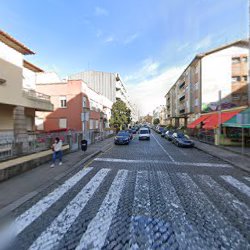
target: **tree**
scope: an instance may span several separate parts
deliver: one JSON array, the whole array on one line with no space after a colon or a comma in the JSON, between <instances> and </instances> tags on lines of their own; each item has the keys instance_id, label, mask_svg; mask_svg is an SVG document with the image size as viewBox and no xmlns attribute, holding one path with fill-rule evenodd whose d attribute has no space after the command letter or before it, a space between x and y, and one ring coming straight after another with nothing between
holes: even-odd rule
<instances>
[{"instance_id":1,"label":"tree","mask_svg":"<svg viewBox=\"0 0 250 250\"><path fill-rule=\"evenodd\" d=\"M153 121L154 126L155 125L158 125L160 122L159 118L155 118Z\"/></svg>"},{"instance_id":2,"label":"tree","mask_svg":"<svg viewBox=\"0 0 250 250\"><path fill-rule=\"evenodd\" d=\"M131 111L122 100L117 100L112 106L111 114L110 125L116 128L120 128L128 125L131 121Z\"/></svg>"}]
</instances>

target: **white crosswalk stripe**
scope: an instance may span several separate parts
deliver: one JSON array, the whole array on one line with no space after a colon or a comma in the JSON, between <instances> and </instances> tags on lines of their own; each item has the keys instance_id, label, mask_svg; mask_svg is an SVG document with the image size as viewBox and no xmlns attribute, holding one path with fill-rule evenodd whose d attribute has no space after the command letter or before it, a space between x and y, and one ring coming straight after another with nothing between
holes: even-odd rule
<instances>
[{"instance_id":1,"label":"white crosswalk stripe","mask_svg":"<svg viewBox=\"0 0 250 250\"><path fill-rule=\"evenodd\" d=\"M10 240L14 238L19 234L34 221L41 215L46 211L56 202L67 192L86 175L94 168L88 168L80 171L69 179L63 184L57 188L52 192L43 198L30 208L24 212L24 213L17 217L13 223L4 231L2 235L8 235L8 240Z\"/></svg>"},{"instance_id":2,"label":"white crosswalk stripe","mask_svg":"<svg viewBox=\"0 0 250 250\"><path fill-rule=\"evenodd\" d=\"M250 177L244 177L244 179L248 181L249 183L250 181Z\"/></svg>"},{"instance_id":3,"label":"white crosswalk stripe","mask_svg":"<svg viewBox=\"0 0 250 250\"><path fill-rule=\"evenodd\" d=\"M216 190L216 195L219 196L220 201L227 205L231 210L236 212L239 217L239 215L246 220L250 220L250 210L247 205L238 200L236 197L227 191L217 183L214 179L207 175L199 175L199 177L201 180L202 184L206 184L211 190Z\"/></svg>"},{"instance_id":4,"label":"white crosswalk stripe","mask_svg":"<svg viewBox=\"0 0 250 250\"><path fill-rule=\"evenodd\" d=\"M192 195L192 203L199 207L196 212L199 217L206 221L206 223L211 222L210 228L213 232L213 236L217 230L218 237L220 235L220 231L223 230L223 234L227 236L220 237L220 242L227 248L229 247L235 249L245 249L246 246L239 246L237 242L245 242L244 237L239 233L237 229L232 226L226 221L224 217L207 197L193 181L189 175L185 173L181 174L179 173L176 175L180 178L184 185L185 189L188 193Z\"/></svg>"},{"instance_id":5,"label":"white crosswalk stripe","mask_svg":"<svg viewBox=\"0 0 250 250\"><path fill-rule=\"evenodd\" d=\"M250 187L234 178L231 176L221 176L221 178L225 180L228 183L236 188L241 192L245 194L249 197L250 197Z\"/></svg>"},{"instance_id":6,"label":"white crosswalk stripe","mask_svg":"<svg viewBox=\"0 0 250 250\"><path fill-rule=\"evenodd\" d=\"M184 167L184 166L188 166L207 167L215 167L228 168L232 168L232 166L228 164L207 163L188 162L178 162L176 161L174 162L162 160L149 160L145 159L141 160L137 159L131 160L133 159L129 159L103 158L95 158L94 162L95 161L101 162L105 162L124 163L139 163L137 164L146 163L152 163L156 164L158 163L163 164L176 165Z\"/></svg>"},{"instance_id":7,"label":"white crosswalk stripe","mask_svg":"<svg viewBox=\"0 0 250 250\"><path fill-rule=\"evenodd\" d=\"M171 180L168 174L159 170L157 173L159 178L159 181L161 186L163 198L165 199L165 204L170 215L171 221L175 235L179 245L180 249L191 249L195 246L196 249L202 249L206 248L207 243L199 236L199 234L194 225L191 224L186 217L186 213L182 206L181 202L171 182Z\"/></svg>"},{"instance_id":8,"label":"white crosswalk stripe","mask_svg":"<svg viewBox=\"0 0 250 250\"><path fill-rule=\"evenodd\" d=\"M113 217L117 209L118 203L120 199L125 183L128 174L128 170L120 170L117 174L98 212L88 226L87 230L83 235L78 246L77 246L76 250L85 249L101 249L103 246Z\"/></svg>"},{"instance_id":9,"label":"white crosswalk stripe","mask_svg":"<svg viewBox=\"0 0 250 250\"><path fill-rule=\"evenodd\" d=\"M76 219L89 200L103 181L106 176L111 169L101 169L91 180L76 196L62 212L58 216L51 224L31 246L29 249L32 250L38 249L45 250L54 249L58 245L60 241L73 223Z\"/></svg>"}]
</instances>

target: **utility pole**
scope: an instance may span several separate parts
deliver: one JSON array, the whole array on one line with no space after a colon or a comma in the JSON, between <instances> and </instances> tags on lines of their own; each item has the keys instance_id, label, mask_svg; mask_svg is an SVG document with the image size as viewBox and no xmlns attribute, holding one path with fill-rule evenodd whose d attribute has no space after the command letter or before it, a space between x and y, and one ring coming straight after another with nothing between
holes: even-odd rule
<instances>
[{"instance_id":1,"label":"utility pole","mask_svg":"<svg viewBox=\"0 0 250 250\"><path fill-rule=\"evenodd\" d=\"M222 115L221 112L221 91L220 89L218 93L219 99L219 103L218 108L219 106L218 117L218 145L220 145L221 133L221 120L222 122L221 115Z\"/></svg>"}]
</instances>

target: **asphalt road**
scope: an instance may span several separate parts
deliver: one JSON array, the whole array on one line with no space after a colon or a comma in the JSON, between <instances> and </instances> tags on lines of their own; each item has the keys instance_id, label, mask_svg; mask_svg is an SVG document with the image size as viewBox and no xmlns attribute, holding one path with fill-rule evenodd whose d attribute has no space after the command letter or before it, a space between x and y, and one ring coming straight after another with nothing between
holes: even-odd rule
<instances>
[{"instance_id":1,"label":"asphalt road","mask_svg":"<svg viewBox=\"0 0 250 250\"><path fill-rule=\"evenodd\" d=\"M47 189L19 208L14 213L14 222L2 231L0 238L1 246L11 249L146 249L250 249L250 178L248 174L194 148L190 149L177 148L177 147L153 132L150 141L139 141L137 137L127 146L114 146L85 166L83 170L57 183L55 187Z\"/></svg>"}]
</instances>

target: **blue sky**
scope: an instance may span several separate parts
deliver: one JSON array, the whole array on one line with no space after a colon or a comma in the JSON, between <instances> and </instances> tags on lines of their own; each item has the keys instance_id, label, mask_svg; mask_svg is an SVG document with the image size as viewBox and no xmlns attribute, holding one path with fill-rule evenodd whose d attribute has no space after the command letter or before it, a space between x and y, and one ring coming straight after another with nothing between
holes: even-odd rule
<instances>
[{"instance_id":1,"label":"blue sky","mask_svg":"<svg viewBox=\"0 0 250 250\"><path fill-rule=\"evenodd\" d=\"M15 0L8 1L0 0L0 25L2 29L38 53L34 56L28 56L27 59L46 70L55 70L63 77L82 70L92 69L102 71L119 72L124 81L128 86L132 100L137 103L143 114L150 112L158 105L164 103L164 95L177 78L183 69L197 53L202 52L214 47L239 39L246 38L248 34L248 0L125 0L73 0L69 1L63 0L45 0L41 1Z\"/></svg>"}]
</instances>

